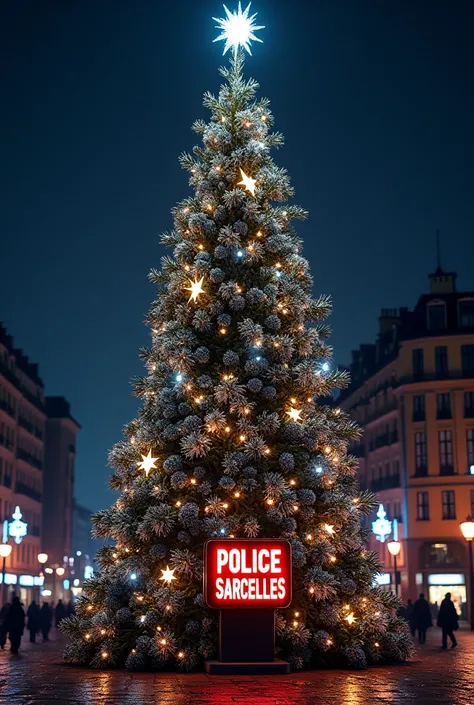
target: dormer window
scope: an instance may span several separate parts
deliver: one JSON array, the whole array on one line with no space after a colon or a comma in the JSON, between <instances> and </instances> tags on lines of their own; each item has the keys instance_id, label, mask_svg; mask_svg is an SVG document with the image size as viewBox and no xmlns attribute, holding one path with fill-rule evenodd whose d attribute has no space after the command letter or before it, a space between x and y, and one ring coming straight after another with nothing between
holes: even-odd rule
<instances>
[{"instance_id":1,"label":"dormer window","mask_svg":"<svg viewBox=\"0 0 474 705\"><path fill-rule=\"evenodd\" d=\"M446 328L446 306L444 302L440 301L435 301L428 304L427 308L428 328L430 330L442 330Z\"/></svg>"},{"instance_id":2,"label":"dormer window","mask_svg":"<svg viewBox=\"0 0 474 705\"><path fill-rule=\"evenodd\" d=\"M463 299L465 300L460 300L458 305L459 309L459 326L465 328L469 327L474 329L474 299Z\"/></svg>"}]
</instances>

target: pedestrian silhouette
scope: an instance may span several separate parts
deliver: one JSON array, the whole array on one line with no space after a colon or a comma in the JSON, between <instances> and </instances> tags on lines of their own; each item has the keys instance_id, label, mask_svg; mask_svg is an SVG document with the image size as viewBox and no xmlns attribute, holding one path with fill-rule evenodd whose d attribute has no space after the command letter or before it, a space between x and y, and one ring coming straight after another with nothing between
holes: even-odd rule
<instances>
[{"instance_id":1,"label":"pedestrian silhouette","mask_svg":"<svg viewBox=\"0 0 474 705\"><path fill-rule=\"evenodd\" d=\"M442 648L447 649L447 639L449 635L451 642L451 648L454 648L458 645L454 633L458 628L458 617L455 606L451 599L451 593L447 592L441 604L438 615L437 624L442 630Z\"/></svg>"},{"instance_id":2,"label":"pedestrian silhouette","mask_svg":"<svg viewBox=\"0 0 474 705\"><path fill-rule=\"evenodd\" d=\"M75 613L75 608L74 604L72 600L71 600L67 603L66 610L66 616L69 617L73 616Z\"/></svg>"},{"instance_id":3,"label":"pedestrian silhouette","mask_svg":"<svg viewBox=\"0 0 474 705\"><path fill-rule=\"evenodd\" d=\"M27 628L30 633L30 642L35 643L36 638L36 634L38 631L40 626L39 619L40 613L40 609L36 602L33 600L28 608L27 613Z\"/></svg>"},{"instance_id":4,"label":"pedestrian silhouette","mask_svg":"<svg viewBox=\"0 0 474 705\"><path fill-rule=\"evenodd\" d=\"M7 632L6 619L7 615L10 605L7 601L2 607L0 611L0 648L3 650L5 646L7 638Z\"/></svg>"},{"instance_id":5,"label":"pedestrian silhouette","mask_svg":"<svg viewBox=\"0 0 474 705\"><path fill-rule=\"evenodd\" d=\"M415 622L418 635L418 640L420 644L424 644L426 641L426 633L428 628L432 626L432 620L430 607L428 602L425 598L422 592L414 605Z\"/></svg>"},{"instance_id":6,"label":"pedestrian silhouette","mask_svg":"<svg viewBox=\"0 0 474 705\"><path fill-rule=\"evenodd\" d=\"M47 602L44 602L40 610L39 619L40 627L42 634L43 641L49 641L49 633L52 625L53 617L53 611Z\"/></svg>"},{"instance_id":7,"label":"pedestrian silhouette","mask_svg":"<svg viewBox=\"0 0 474 705\"><path fill-rule=\"evenodd\" d=\"M11 645L11 654L17 654L21 643L21 638L24 631L25 613L18 597L14 596L10 607L8 610L6 617L6 627Z\"/></svg>"},{"instance_id":8,"label":"pedestrian silhouette","mask_svg":"<svg viewBox=\"0 0 474 705\"><path fill-rule=\"evenodd\" d=\"M54 614L55 618L55 626L58 627L61 621L66 618L66 609L61 599L59 599L57 605L56 605Z\"/></svg>"},{"instance_id":9,"label":"pedestrian silhouette","mask_svg":"<svg viewBox=\"0 0 474 705\"><path fill-rule=\"evenodd\" d=\"M410 599L408 599L406 609L406 617L410 630L412 637L415 637L416 631L416 618L413 601Z\"/></svg>"}]
</instances>

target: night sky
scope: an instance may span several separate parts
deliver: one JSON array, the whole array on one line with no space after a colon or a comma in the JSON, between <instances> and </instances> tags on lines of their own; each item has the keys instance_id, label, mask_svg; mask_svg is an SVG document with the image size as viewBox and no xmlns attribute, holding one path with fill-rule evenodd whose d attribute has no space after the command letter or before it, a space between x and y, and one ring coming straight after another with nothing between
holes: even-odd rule
<instances>
[{"instance_id":1,"label":"night sky","mask_svg":"<svg viewBox=\"0 0 474 705\"><path fill-rule=\"evenodd\" d=\"M190 128L195 119L208 116L200 101L205 90L218 91L222 46L211 42L216 35L212 16L223 16L218 0L66 0L3 0L0 11L1 137L0 316L16 341L39 366L48 394L65 394L83 428L77 443L76 494L79 501L94 510L110 504L106 450L121 436L121 427L136 414L137 402L131 395L130 378L143 372L137 350L150 341L143 319L154 294L146 273L160 262L159 233L172 227L170 208L189 193L186 173L179 168L178 153L192 148L196 137ZM443 267L457 270L459 288L473 289L474 233L473 0L255 0L253 6L264 29L245 70L260 82L262 94L271 98L277 129L285 133L286 145L274 158L289 170L299 203L310 211L310 219L299 228L315 279L315 293L331 293L336 308L331 319L336 360L347 364L352 347L374 340L380 307L413 306L427 285L427 274L436 267L435 230L441 230Z\"/></svg>"}]
</instances>

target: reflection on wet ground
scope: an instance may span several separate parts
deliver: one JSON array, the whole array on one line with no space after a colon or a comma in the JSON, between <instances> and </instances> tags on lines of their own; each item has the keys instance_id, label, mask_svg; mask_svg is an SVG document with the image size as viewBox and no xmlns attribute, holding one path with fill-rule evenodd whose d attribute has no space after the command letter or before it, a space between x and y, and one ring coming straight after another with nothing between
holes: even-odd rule
<instances>
[{"instance_id":1,"label":"reflection on wet ground","mask_svg":"<svg viewBox=\"0 0 474 705\"><path fill-rule=\"evenodd\" d=\"M455 650L441 651L438 629L431 629L426 645L419 650L414 661L404 666L372 668L366 671L319 671L296 673L286 676L257 676L223 677L200 674L185 675L171 674L133 674L122 671L94 671L63 665L60 657L61 643L57 639L46 644L31 645L25 641L19 656L12 656L7 648L0 652L0 702L9 705L114 705L226 705L232 703L245 703L249 705L439 705L474 705L474 632L464 631L459 632L459 647Z\"/></svg>"}]
</instances>

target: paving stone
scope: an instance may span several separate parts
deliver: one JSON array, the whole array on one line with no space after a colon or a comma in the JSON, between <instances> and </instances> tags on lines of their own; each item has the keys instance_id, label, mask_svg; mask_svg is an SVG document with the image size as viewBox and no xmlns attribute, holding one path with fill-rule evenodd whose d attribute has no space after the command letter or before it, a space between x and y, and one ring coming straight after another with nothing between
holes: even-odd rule
<instances>
[{"instance_id":1,"label":"paving stone","mask_svg":"<svg viewBox=\"0 0 474 705\"><path fill-rule=\"evenodd\" d=\"M24 640L19 656L12 656L7 648L0 652L0 702L9 705L125 705L282 705L446 705L474 705L474 633L466 630L459 631L459 647L454 650L443 651L439 648L440 640L439 630L431 629L427 644L421 647L412 661L404 666L381 666L361 672L337 670L302 672L281 676L240 676L222 677L205 674L180 674L168 673L142 674L123 671L97 671L65 665L60 658L65 639L54 633L51 643L33 645Z\"/></svg>"}]
</instances>

